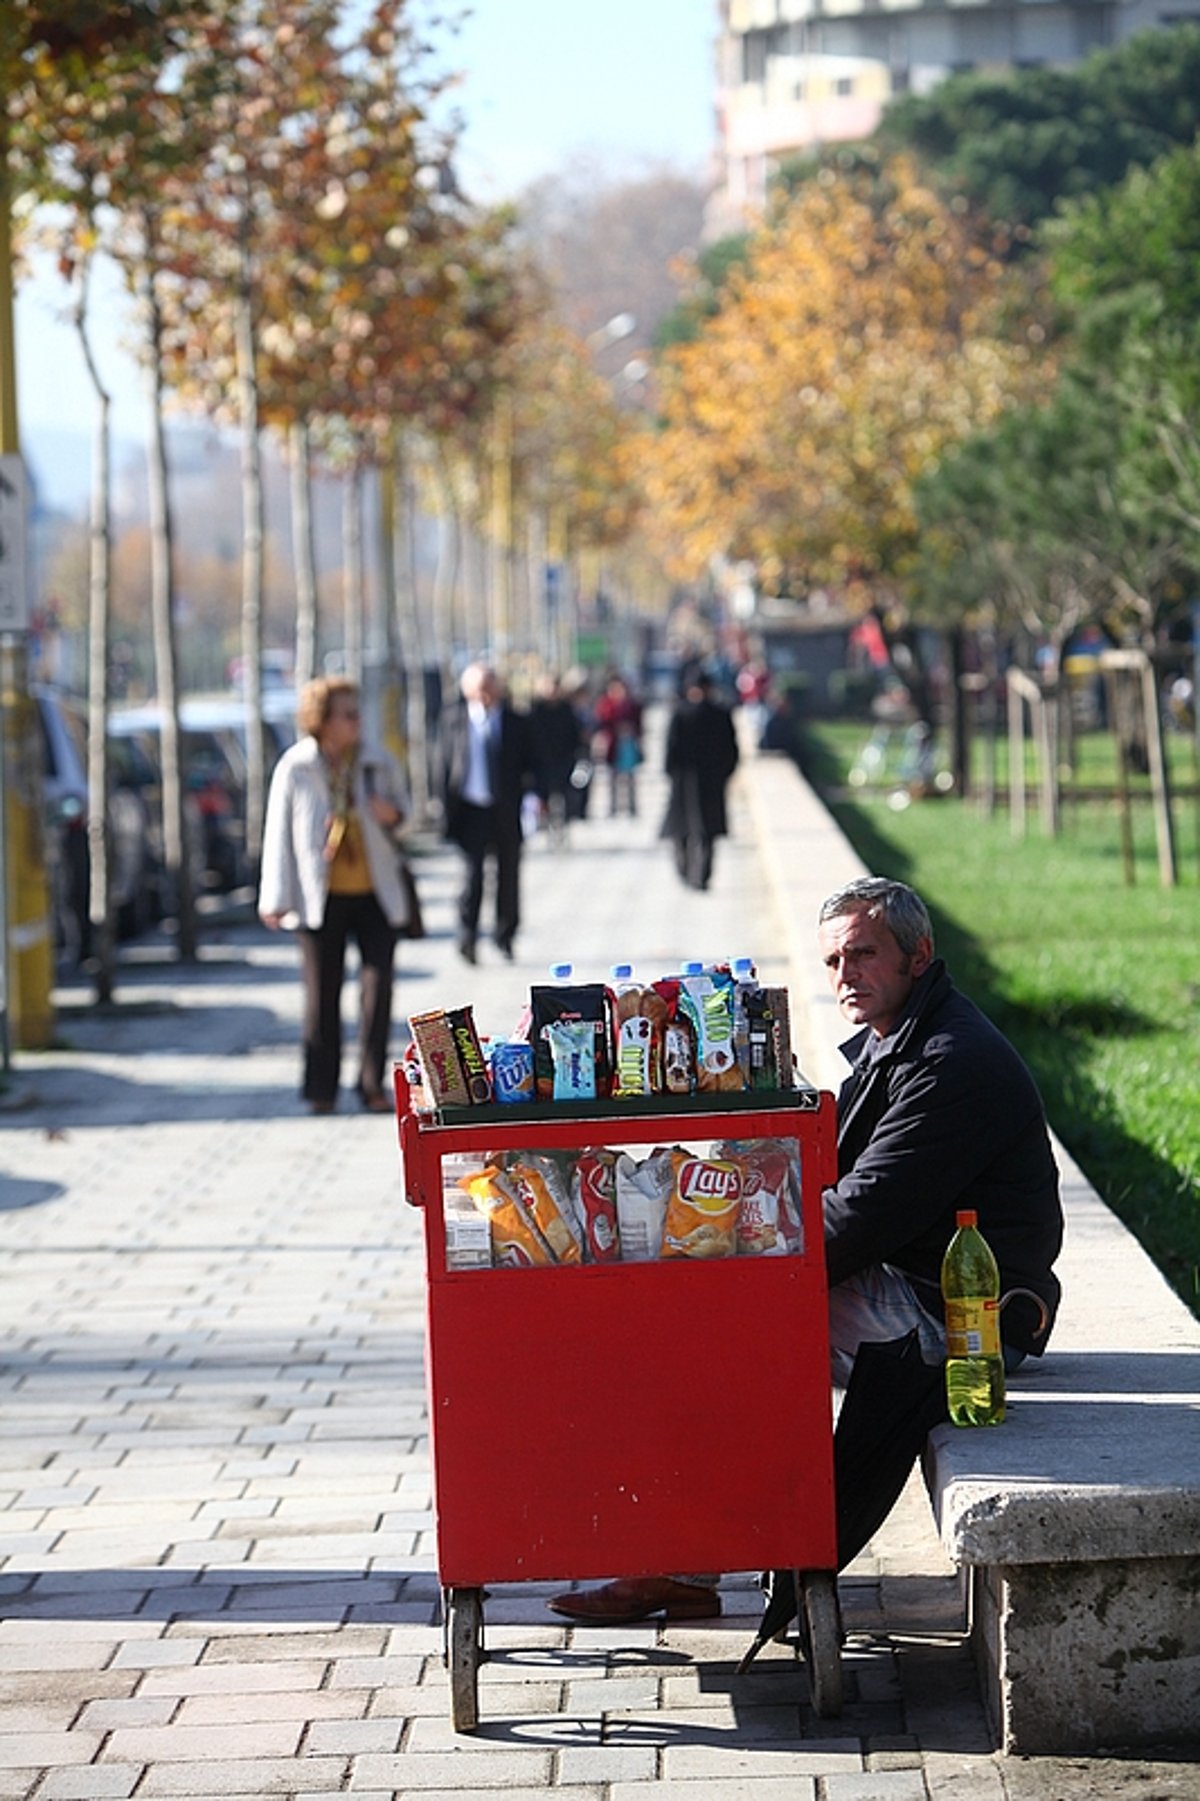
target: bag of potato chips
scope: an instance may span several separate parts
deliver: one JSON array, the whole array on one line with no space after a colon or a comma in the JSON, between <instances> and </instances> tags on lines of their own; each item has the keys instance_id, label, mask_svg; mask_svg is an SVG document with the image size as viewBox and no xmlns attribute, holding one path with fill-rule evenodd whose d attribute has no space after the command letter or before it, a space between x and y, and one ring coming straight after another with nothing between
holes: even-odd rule
<instances>
[{"instance_id":1,"label":"bag of potato chips","mask_svg":"<svg viewBox=\"0 0 1200 1801\"><path fill-rule=\"evenodd\" d=\"M674 1179L667 1205L662 1252L664 1259L677 1257L710 1258L734 1255L743 1188L742 1170L734 1160L702 1158L682 1149L669 1152Z\"/></svg>"}]
</instances>

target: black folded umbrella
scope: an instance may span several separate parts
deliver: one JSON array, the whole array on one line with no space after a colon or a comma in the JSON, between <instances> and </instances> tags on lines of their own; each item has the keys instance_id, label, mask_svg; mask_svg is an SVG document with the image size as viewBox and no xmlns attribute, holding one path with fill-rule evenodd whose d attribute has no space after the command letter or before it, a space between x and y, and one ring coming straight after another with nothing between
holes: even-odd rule
<instances>
[{"instance_id":1,"label":"black folded umbrella","mask_svg":"<svg viewBox=\"0 0 1200 1801\"><path fill-rule=\"evenodd\" d=\"M928 1365L922 1359L916 1330L899 1340L862 1343L857 1353L834 1433L834 1461L838 1570L850 1563L890 1514L932 1427L948 1419L943 1365ZM769 1572L766 1607L755 1639L738 1667L746 1669L763 1645L781 1634L798 1614L795 1575L790 1569Z\"/></svg>"}]
</instances>

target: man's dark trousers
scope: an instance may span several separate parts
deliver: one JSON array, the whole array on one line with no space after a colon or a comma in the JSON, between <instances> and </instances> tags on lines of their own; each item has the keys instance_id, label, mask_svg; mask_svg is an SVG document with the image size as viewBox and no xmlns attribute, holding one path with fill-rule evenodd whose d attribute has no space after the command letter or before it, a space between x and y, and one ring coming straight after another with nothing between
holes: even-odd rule
<instances>
[{"instance_id":1,"label":"man's dark trousers","mask_svg":"<svg viewBox=\"0 0 1200 1801\"><path fill-rule=\"evenodd\" d=\"M459 948L474 948L482 903L486 859L492 854L496 860L495 942L503 949L510 949L519 924L519 878L520 832L519 821L506 821L497 805L477 806L462 800L455 822L455 836L464 857L464 882L459 899Z\"/></svg>"}]
</instances>

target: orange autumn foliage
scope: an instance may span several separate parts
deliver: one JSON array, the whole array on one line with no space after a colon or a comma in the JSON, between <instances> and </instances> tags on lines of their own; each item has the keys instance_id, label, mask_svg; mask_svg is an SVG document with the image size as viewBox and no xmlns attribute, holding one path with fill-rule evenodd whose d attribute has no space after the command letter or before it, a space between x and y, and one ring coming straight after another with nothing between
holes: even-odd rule
<instances>
[{"instance_id":1,"label":"orange autumn foliage","mask_svg":"<svg viewBox=\"0 0 1200 1801\"><path fill-rule=\"evenodd\" d=\"M681 578L695 577L719 555L750 559L767 587L898 576L916 538L911 485L946 447L987 423L1038 380L1038 326L1027 307L1014 321L1014 277L975 242L966 219L921 183L912 164L901 160L874 179L823 174L799 192L784 214L755 237L746 264L731 277L724 306L694 341L667 352L660 368L660 426L643 434L638 450L648 526L667 565Z\"/></svg>"}]
</instances>

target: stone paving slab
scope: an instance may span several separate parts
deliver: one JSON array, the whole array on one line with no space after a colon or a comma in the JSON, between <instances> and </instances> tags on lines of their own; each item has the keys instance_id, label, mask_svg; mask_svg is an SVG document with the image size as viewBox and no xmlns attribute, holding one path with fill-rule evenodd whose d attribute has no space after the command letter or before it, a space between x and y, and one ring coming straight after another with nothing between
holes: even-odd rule
<instances>
[{"instance_id":1,"label":"stone paving slab","mask_svg":"<svg viewBox=\"0 0 1200 1801\"><path fill-rule=\"evenodd\" d=\"M479 1734L453 1734L440 1652L423 1373L424 1276L420 1219L402 1200L393 1121L352 1111L311 1119L296 1098L300 991L294 946L245 922L209 932L196 968L177 968L161 942L126 947L116 1007L97 1018L78 986L59 991L60 1047L18 1062L17 1084L0 1117L0 1801L87 1801L91 1797L334 1797L560 1795L571 1801L1034 1801L1194 1796L1198 1771L1170 1763L998 1759L991 1751L964 1642L961 1593L934 1535L919 1481L843 1582L847 1706L840 1721L817 1721L792 1649L772 1646L744 1678L734 1668L756 1622L757 1598L745 1574L724 1579L724 1620L679 1627L571 1628L544 1611L552 1585L496 1585L488 1602ZM794 830L834 886L842 843L789 769L766 759L739 778L710 893L682 890L656 833L664 792L652 758L642 773L639 819L586 821L561 853L535 841L525 863L526 924L511 966L485 945L473 970L453 954L454 862L441 850L419 861L430 938L401 948L397 1014L472 1001L484 1030L505 1031L549 962L570 955L589 979L622 958L655 975L687 958L755 954L765 981L790 982L808 930L764 876L755 830Z\"/></svg>"}]
</instances>

